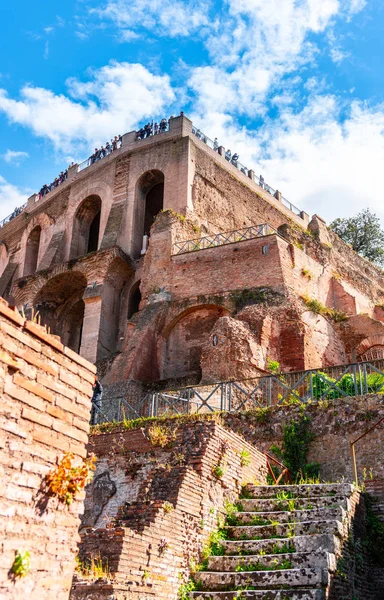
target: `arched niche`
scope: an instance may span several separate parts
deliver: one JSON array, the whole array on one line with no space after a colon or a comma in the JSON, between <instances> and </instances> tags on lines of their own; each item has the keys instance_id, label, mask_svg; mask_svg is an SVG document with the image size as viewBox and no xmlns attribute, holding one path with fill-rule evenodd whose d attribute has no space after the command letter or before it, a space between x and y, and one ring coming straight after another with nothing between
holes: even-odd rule
<instances>
[{"instance_id":1,"label":"arched niche","mask_svg":"<svg viewBox=\"0 0 384 600\"><path fill-rule=\"evenodd\" d=\"M49 280L40 290L34 300L34 307L39 313L43 325L47 325L52 333L60 336L62 343L78 353L80 349L84 316L84 306L83 295L87 285L86 277L81 273L74 271L69 271L56 276Z\"/></svg>"},{"instance_id":2,"label":"arched niche","mask_svg":"<svg viewBox=\"0 0 384 600\"><path fill-rule=\"evenodd\" d=\"M197 384L201 378L201 359L202 349L209 337L216 320L229 313L223 307L216 305L201 305L187 310L180 314L167 328L163 335L163 340L160 352L161 378L166 379L193 378Z\"/></svg>"},{"instance_id":3,"label":"arched niche","mask_svg":"<svg viewBox=\"0 0 384 600\"><path fill-rule=\"evenodd\" d=\"M83 256L98 249L99 245L100 220L102 203L99 195L90 195L82 201L76 212L74 220L70 256L73 259Z\"/></svg>"},{"instance_id":4,"label":"arched niche","mask_svg":"<svg viewBox=\"0 0 384 600\"><path fill-rule=\"evenodd\" d=\"M150 230L156 216L164 208L164 174L160 171L155 169L146 172L139 178L136 184L135 195L135 238L134 243L136 255L140 255L144 235L150 235Z\"/></svg>"},{"instance_id":5,"label":"arched niche","mask_svg":"<svg viewBox=\"0 0 384 600\"><path fill-rule=\"evenodd\" d=\"M41 234L41 228L39 225L33 228L27 239L25 253L24 270L23 275L28 276L33 275L36 271L38 260L39 251Z\"/></svg>"},{"instance_id":6,"label":"arched niche","mask_svg":"<svg viewBox=\"0 0 384 600\"><path fill-rule=\"evenodd\" d=\"M137 281L132 287L129 294L128 307L128 311L127 316L128 320L132 318L132 316L138 312L140 304L142 298L140 288L140 281Z\"/></svg>"}]
</instances>

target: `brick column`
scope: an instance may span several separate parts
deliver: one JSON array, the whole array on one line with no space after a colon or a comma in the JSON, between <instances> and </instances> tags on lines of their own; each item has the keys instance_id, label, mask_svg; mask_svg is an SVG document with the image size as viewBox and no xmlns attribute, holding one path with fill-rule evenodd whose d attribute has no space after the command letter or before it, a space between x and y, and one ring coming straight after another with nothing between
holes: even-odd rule
<instances>
[{"instance_id":1,"label":"brick column","mask_svg":"<svg viewBox=\"0 0 384 600\"><path fill-rule=\"evenodd\" d=\"M122 147L124 147L136 141L137 136L137 132L135 131L130 131L132 132L125 133L122 137Z\"/></svg>"},{"instance_id":2,"label":"brick column","mask_svg":"<svg viewBox=\"0 0 384 600\"><path fill-rule=\"evenodd\" d=\"M84 315L80 355L90 362L95 363L97 359L101 316L101 312L102 300L100 295L96 295L89 297L84 297L85 308Z\"/></svg>"}]
</instances>

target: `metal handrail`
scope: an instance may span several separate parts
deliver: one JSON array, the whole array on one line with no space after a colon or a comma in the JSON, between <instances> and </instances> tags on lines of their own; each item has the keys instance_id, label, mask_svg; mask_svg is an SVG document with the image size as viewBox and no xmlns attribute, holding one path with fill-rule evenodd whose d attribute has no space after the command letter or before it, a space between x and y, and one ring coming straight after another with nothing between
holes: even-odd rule
<instances>
[{"instance_id":1,"label":"metal handrail","mask_svg":"<svg viewBox=\"0 0 384 600\"><path fill-rule=\"evenodd\" d=\"M285 475L288 483L292 482L292 477L290 472L288 468L282 463L266 452L263 452L267 459L267 464L268 470L274 482L274 485L278 485ZM270 461L272 461L283 469L278 478L277 479L275 475L271 465L270 466Z\"/></svg>"},{"instance_id":2,"label":"metal handrail","mask_svg":"<svg viewBox=\"0 0 384 600\"><path fill-rule=\"evenodd\" d=\"M356 484L357 486L358 484L358 477L355 446L357 442L358 442L372 431L377 428L380 424L384 422L384 417L382 417L378 422L371 427L365 432L356 438L354 441L350 442L350 450L352 462L354 480Z\"/></svg>"},{"instance_id":3,"label":"metal handrail","mask_svg":"<svg viewBox=\"0 0 384 600\"><path fill-rule=\"evenodd\" d=\"M220 246L239 242L275 234L279 235L276 229L271 226L267 223L256 225L245 228L220 233L190 240L174 242L172 249L172 255L177 255L199 250L207 249Z\"/></svg>"},{"instance_id":4,"label":"metal handrail","mask_svg":"<svg viewBox=\"0 0 384 600\"><path fill-rule=\"evenodd\" d=\"M302 211L279 193L279 198L277 196L277 190L276 190L262 179L255 174L253 177L255 183L270 194L276 199L280 200L282 204L292 212L301 218L302 218ZM212 140L197 128L192 125L192 133L212 149L218 151L219 146L215 144ZM233 160L233 158L228 158L225 154L224 156L225 160L231 164L248 177L251 170L237 160Z\"/></svg>"},{"instance_id":5,"label":"metal handrail","mask_svg":"<svg viewBox=\"0 0 384 600\"><path fill-rule=\"evenodd\" d=\"M27 205L27 202L20 207L17 207L12 213L0 221L0 227L1 229L4 225L18 216L23 212Z\"/></svg>"}]
</instances>

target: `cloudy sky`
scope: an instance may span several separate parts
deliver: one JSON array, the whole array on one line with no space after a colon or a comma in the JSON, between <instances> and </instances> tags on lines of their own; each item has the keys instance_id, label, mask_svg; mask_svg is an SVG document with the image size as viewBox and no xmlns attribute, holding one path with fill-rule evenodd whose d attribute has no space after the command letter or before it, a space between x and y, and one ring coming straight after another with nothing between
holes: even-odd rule
<instances>
[{"instance_id":1,"label":"cloudy sky","mask_svg":"<svg viewBox=\"0 0 384 600\"><path fill-rule=\"evenodd\" d=\"M23 0L0 5L0 219L45 183L49 183L71 160L82 161L96 146L117 133L128 132L149 119L178 114L182 109L210 138L217 137L222 145L240 154L240 160L301 208L330 220L338 216L349 216L368 206L384 220L381 177L384 169L384 87L383 50L384 3L380 0L134 0L70 0L31 3Z\"/></svg>"}]
</instances>

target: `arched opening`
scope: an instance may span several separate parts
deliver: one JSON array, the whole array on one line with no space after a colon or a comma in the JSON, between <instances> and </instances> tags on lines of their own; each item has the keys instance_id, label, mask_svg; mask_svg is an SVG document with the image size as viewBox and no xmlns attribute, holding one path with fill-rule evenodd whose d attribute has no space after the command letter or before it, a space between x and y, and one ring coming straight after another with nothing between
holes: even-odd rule
<instances>
[{"instance_id":1,"label":"arched opening","mask_svg":"<svg viewBox=\"0 0 384 600\"><path fill-rule=\"evenodd\" d=\"M101 200L99 196L95 195L90 195L81 203L76 213L74 221L70 257L73 259L83 256L98 249L99 243L100 222L101 208Z\"/></svg>"},{"instance_id":2,"label":"arched opening","mask_svg":"<svg viewBox=\"0 0 384 600\"><path fill-rule=\"evenodd\" d=\"M152 170L144 173L139 179L136 185L135 200L135 228L134 253L139 256L143 243L143 235L150 235L150 229L154 222L156 215L164 208L164 174L158 170Z\"/></svg>"},{"instance_id":3,"label":"arched opening","mask_svg":"<svg viewBox=\"0 0 384 600\"><path fill-rule=\"evenodd\" d=\"M150 189L146 195L145 206L145 214L144 231L144 235L149 235L151 227L157 214L163 209L164 182L162 182L155 185Z\"/></svg>"},{"instance_id":4,"label":"arched opening","mask_svg":"<svg viewBox=\"0 0 384 600\"><path fill-rule=\"evenodd\" d=\"M384 357L384 345L376 345L369 348L364 352L358 356L357 361L360 362L369 362L375 360L382 360Z\"/></svg>"},{"instance_id":5,"label":"arched opening","mask_svg":"<svg viewBox=\"0 0 384 600\"><path fill-rule=\"evenodd\" d=\"M217 320L228 312L223 307L215 305L202 305L186 311L179 316L167 329L164 335L165 341L162 352L162 379L183 379L188 378L189 382L198 383L201 379L202 372L201 367L201 360L202 348L209 337L213 327Z\"/></svg>"},{"instance_id":6,"label":"arched opening","mask_svg":"<svg viewBox=\"0 0 384 600\"><path fill-rule=\"evenodd\" d=\"M93 252L98 249L99 232L100 226L100 218L101 212L99 211L95 216L92 221L89 230L87 253Z\"/></svg>"},{"instance_id":7,"label":"arched opening","mask_svg":"<svg viewBox=\"0 0 384 600\"><path fill-rule=\"evenodd\" d=\"M139 311L139 306L142 298L140 288L140 280L133 285L129 296L128 311L127 316L128 320L135 314Z\"/></svg>"},{"instance_id":8,"label":"arched opening","mask_svg":"<svg viewBox=\"0 0 384 600\"><path fill-rule=\"evenodd\" d=\"M36 272L40 242L41 232L41 227L37 225L30 233L27 240L26 247L24 269L23 275L26 276L32 275Z\"/></svg>"},{"instance_id":9,"label":"arched opening","mask_svg":"<svg viewBox=\"0 0 384 600\"><path fill-rule=\"evenodd\" d=\"M34 303L34 307L39 313L43 325L47 325L52 333L60 336L63 344L77 352L80 350L85 306L82 298L87 284L86 278L82 273L71 271L55 276L46 283L36 296Z\"/></svg>"}]
</instances>

